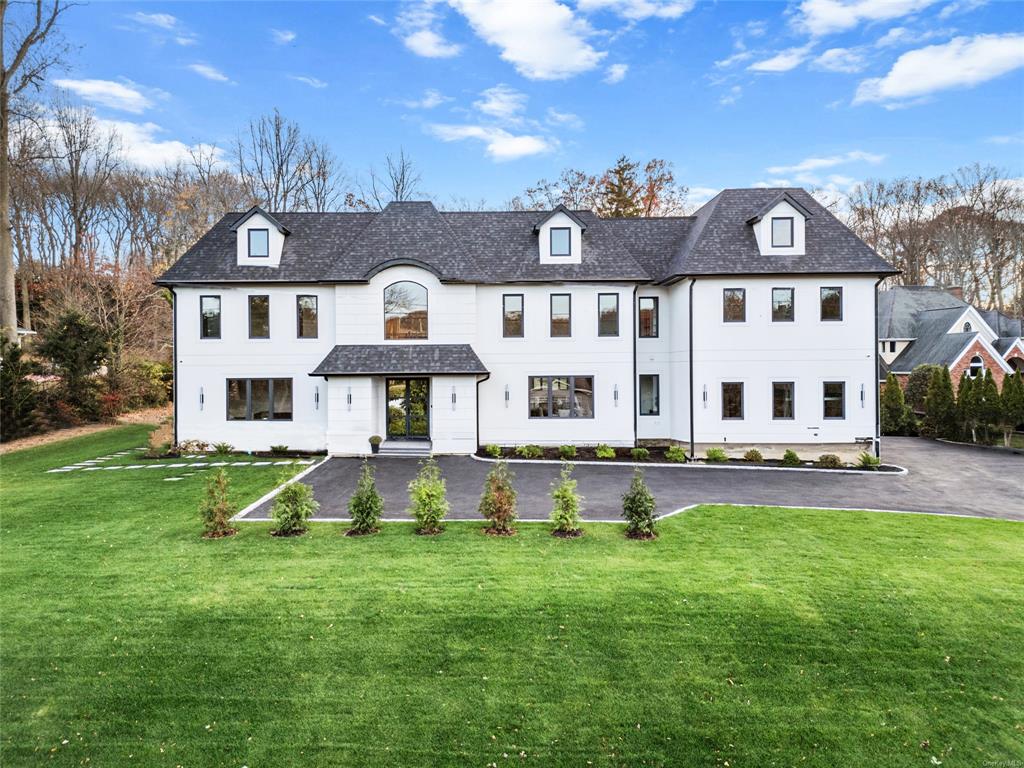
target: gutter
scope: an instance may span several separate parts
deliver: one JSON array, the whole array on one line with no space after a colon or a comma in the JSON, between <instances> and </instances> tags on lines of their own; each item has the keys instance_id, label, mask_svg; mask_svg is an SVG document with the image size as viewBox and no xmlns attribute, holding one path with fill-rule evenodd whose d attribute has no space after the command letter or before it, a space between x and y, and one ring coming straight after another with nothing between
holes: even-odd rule
<instances>
[{"instance_id":1,"label":"gutter","mask_svg":"<svg viewBox=\"0 0 1024 768\"><path fill-rule=\"evenodd\" d=\"M874 288L874 377L875 421L874 454L876 458L881 458L880 442L881 438L880 417L880 362L878 320L878 287L886 277L880 277L876 282Z\"/></svg>"},{"instance_id":2,"label":"gutter","mask_svg":"<svg viewBox=\"0 0 1024 768\"><path fill-rule=\"evenodd\" d=\"M632 387L634 446L638 446L638 365L637 361L638 347L638 319L637 296L639 285L634 285L632 302L634 325L632 329L633 363L633 376Z\"/></svg>"},{"instance_id":3,"label":"gutter","mask_svg":"<svg viewBox=\"0 0 1024 768\"><path fill-rule=\"evenodd\" d=\"M697 278L691 278L689 289L688 310L689 316L688 327L689 345L688 354L689 376L689 410L690 432L690 460L693 460L695 449L695 440L694 417L695 413L694 404L694 374L693 341L694 336L693 323L694 313L693 306L694 286Z\"/></svg>"},{"instance_id":4,"label":"gutter","mask_svg":"<svg viewBox=\"0 0 1024 768\"><path fill-rule=\"evenodd\" d=\"M177 338L178 334L177 311L177 305L178 301L177 296L173 287L168 286L172 299L172 395L172 437L175 447L178 442L178 375Z\"/></svg>"}]
</instances>

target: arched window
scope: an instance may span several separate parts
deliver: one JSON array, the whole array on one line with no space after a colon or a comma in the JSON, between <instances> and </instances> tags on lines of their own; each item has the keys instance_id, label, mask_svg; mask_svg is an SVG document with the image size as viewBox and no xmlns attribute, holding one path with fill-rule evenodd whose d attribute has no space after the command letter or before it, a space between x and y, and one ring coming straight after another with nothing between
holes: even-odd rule
<instances>
[{"instance_id":1,"label":"arched window","mask_svg":"<svg viewBox=\"0 0 1024 768\"><path fill-rule=\"evenodd\" d=\"M384 291L385 339L427 339L427 289L420 284L410 281L403 281L390 284Z\"/></svg>"},{"instance_id":2,"label":"arched window","mask_svg":"<svg viewBox=\"0 0 1024 768\"><path fill-rule=\"evenodd\" d=\"M976 355L971 358L969 369L969 376L972 378L976 378L984 374L984 366L982 358Z\"/></svg>"},{"instance_id":3,"label":"arched window","mask_svg":"<svg viewBox=\"0 0 1024 768\"><path fill-rule=\"evenodd\" d=\"M968 333L972 332L972 326L970 322L965 322L963 326L963 331L964 333Z\"/></svg>"}]
</instances>

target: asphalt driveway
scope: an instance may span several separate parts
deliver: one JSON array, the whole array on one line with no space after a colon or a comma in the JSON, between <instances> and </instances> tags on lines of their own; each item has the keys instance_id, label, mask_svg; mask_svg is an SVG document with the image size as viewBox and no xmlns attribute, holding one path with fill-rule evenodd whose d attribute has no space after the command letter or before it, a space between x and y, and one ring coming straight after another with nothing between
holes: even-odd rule
<instances>
[{"instance_id":1,"label":"asphalt driveway","mask_svg":"<svg viewBox=\"0 0 1024 768\"><path fill-rule=\"evenodd\" d=\"M883 461L908 468L906 475L888 473L854 474L815 472L784 472L752 469L687 466L646 468L646 479L657 500L659 515L698 503L722 503L896 510L1024 520L1024 459L1022 455L911 438L886 438L883 444ZM632 467L610 464L577 466L575 473L585 500L583 517L590 520L620 520L621 496L630 483ZM361 459L333 458L315 468L303 481L311 485L321 506L316 519L347 518L346 503L354 489ZM447 484L452 519L478 519L477 502L490 464L467 457L438 457L438 462ZM550 509L550 487L560 468L553 464L512 464L519 501L520 517L525 520L546 520ZM370 460L376 468L377 485L385 499L385 518L406 518L407 484L419 468L415 459L378 457ZM269 500L245 515L246 519L269 519Z\"/></svg>"}]
</instances>

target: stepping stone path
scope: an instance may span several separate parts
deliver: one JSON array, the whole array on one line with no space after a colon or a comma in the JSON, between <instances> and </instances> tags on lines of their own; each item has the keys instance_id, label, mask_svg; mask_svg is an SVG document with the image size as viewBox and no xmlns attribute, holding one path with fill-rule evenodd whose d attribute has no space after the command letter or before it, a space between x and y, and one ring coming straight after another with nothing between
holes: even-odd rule
<instances>
[{"instance_id":1,"label":"stepping stone path","mask_svg":"<svg viewBox=\"0 0 1024 768\"><path fill-rule=\"evenodd\" d=\"M195 459L199 461L179 461L171 463L133 464L120 464L105 466L101 465L119 458L123 458L146 451L145 446L129 450L121 451L105 456L86 460L60 467L46 470L47 473L64 473L76 471L121 470L135 470L144 468L155 469L167 469L194 468L201 472L208 468L229 466L236 467L247 466L264 467L268 466L313 465L318 459L292 459L277 461L262 460L258 461L209 461L209 455L193 454L180 457L182 459ZM182 475L163 479L168 480L182 480ZM194 472L184 473L184 477L193 476Z\"/></svg>"}]
</instances>

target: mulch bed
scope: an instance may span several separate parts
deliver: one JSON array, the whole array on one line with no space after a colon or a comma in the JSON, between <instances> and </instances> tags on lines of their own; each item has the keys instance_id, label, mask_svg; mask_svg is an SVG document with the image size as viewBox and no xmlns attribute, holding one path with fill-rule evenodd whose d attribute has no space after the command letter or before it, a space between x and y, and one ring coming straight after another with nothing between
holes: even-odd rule
<instances>
[{"instance_id":1,"label":"mulch bed","mask_svg":"<svg viewBox=\"0 0 1024 768\"><path fill-rule=\"evenodd\" d=\"M356 537L367 536L375 534L380 531L380 527L376 527L368 531L361 531L351 528L345 531L344 534L345 536Z\"/></svg>"},{"instance_id":2,"label":"mulch bed","mask_svg":"<svg viewBox=\"0 0 1024 768\"><path fill-rule=\"evenodd\" d=\"M303 530L287 532L272 530L270 533L271 536L284 538L291 537L297 537L305 535L307 532L307 530Z\"/></svg>"},{"instance_id":3,"label":"mulch bed","mask_svg":"<svg viewBox=\"0 0 1024 768\"><path fill-rule=\"evenodd\" d=\"M238 533L239 529L235 528L229 528L221 531L212 531L203 533L202 538L211 540L229 537Z\"/></svg>"},{"instance_id":4,"label":"mulch bed","mask_svg":"<svg viewBox=\"0 0 1024 768\"><path fill-rule=\"evenodd\" d=\"M585 534L583 529L576 529L569 531L553 530L550 535L564 539L573 539L581 537Z\"/></svg>"},{"instance_id":5,"label":"mulch bed","mask_svg":"<svg viewBox=\"0 0 1024 768\"><path fill-rule=\"evenodd\" d=\"M483 534L498 537L508 537L515 536L517 533L516 529L503 530L490 527L486 527L482 529Z\"/></svg>"}]
</instances>

